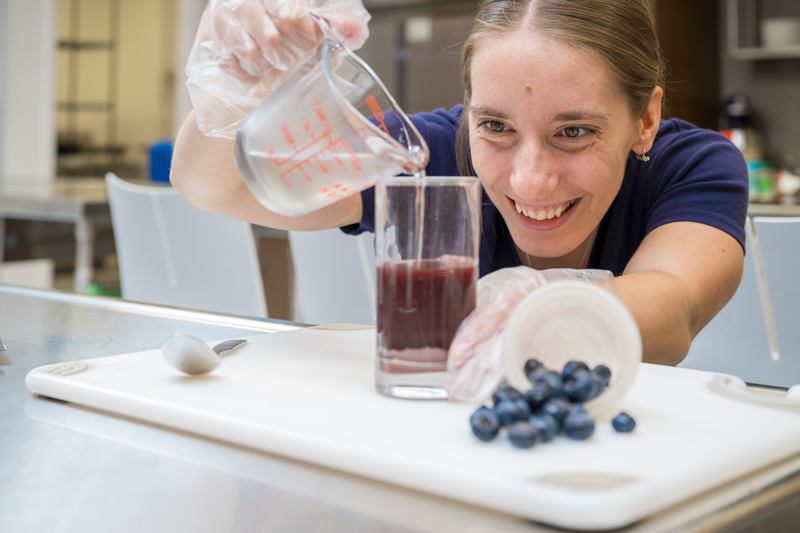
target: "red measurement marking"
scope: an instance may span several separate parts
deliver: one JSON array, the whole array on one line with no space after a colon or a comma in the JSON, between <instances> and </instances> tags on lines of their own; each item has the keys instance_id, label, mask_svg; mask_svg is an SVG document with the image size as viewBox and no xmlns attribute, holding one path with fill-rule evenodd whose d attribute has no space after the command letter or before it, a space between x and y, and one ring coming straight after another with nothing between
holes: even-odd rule
<instances>
[{"instance_id":1,"label":"red measurement marking","mask_svg":"<svg viewBox=\"0 0 800 533\"><path fill-rule=\"evenodd\" d=\"M321 189L320 188L320 192L329 198L334 199L339 199L344 197L350 194L350 189L349 189L341 184L336 184L333 190L326 187Z\"/></svg>"},{"instance_id":2,"label":"red measurement marking","mask_svg":"<svg viewBox=\"0 0 800 533\"><path fill-rule=\"evenodd\" d=\"M314 138L314 134L312 126L308 118L304 117L300 119L300 122L302 127L306 134L313 139Z\"/></svg>"},{"instance_id":3,"label":"red measurement marking","mask_svg":"<svg viewBox=\"0 0 800 533\"><path fill-rule=\"evenodd\" d=\"M377 101L373 95L368 95L365 99L365 101L377 122L380 129L381 129L388 135L390 135L384 121L384 113Z\"/></svg>"},{"instance_id":4,"label":"red measurement marking","mask_svg":"<svg viewBox=\"0 0 800 533\"><path fill-rule=\"evenodd\" d=\"M311 102L312 108L317 116L321 122L326 123L328 122L328 118L321 104L319 98L313 98Z\"/></svg>"},{"instance_id":5,"label":"red measurement marking","mask_svg":"<svg viewBox=\"0 0 800 533\"><path fill-rule=\"evenodd\" d=\"M292 189L288 181L298 169L302 174L306 181L313 182L312 178L302 167L314 164L324 173L330 173L330 167L323 162L326 158L321 156L326 153L328 159L332 159L346 172L355 172L362 175L364 179L362 163L357 154L350 145L354 142L361 142L366 134L366 128L359 129L349 141L339 138L331 139L329 135L331 126L325 124L326 130L321 137L314 138L299 150L293 145L296 152L280 162L275 156L270 158L277 169L288 163L292 165L281 172L280 177L287 188ZM336 155L346 152L351 160L349 164ZM266 148L270 154L274 154L274 149L270 145ZM324 116L324 112L320 107L317 116ZM303 159L299 157L305 152L309 152ZM287 125L284 131L284 136L288 131ZM327 141L322 145L319 141ZM313 148L317 148L313 152L309 151Z\"/></svg>"},{"instance_id":6,"label":"red measurement marking","mask_svg":"<svg viewBox=\"0 0 800 533\"><path fill-rule=\"evenodd\" d=\"M293 148L297 148L295 146L295 140L289 128L288 123L284 122L279 126L286 142Z\"/></svg>"}]
</instances>

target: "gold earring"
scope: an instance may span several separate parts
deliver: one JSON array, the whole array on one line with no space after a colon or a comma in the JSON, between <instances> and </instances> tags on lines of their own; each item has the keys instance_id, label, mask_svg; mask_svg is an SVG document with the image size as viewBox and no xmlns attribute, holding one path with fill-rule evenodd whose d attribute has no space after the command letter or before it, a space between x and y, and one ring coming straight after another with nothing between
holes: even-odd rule
<instances>
[{"instance_id":1,"label":"gold earring","mask_svg":"<svg viewBox=\"0 0 800 533\"><path fill-rule=\"evenodd\" d=\"M646 162L650 160L650 157L646 155L646 149L645 151L644 149L642 154L636 154L636 158L641 161Z\"/></svg>"}]
</instances>

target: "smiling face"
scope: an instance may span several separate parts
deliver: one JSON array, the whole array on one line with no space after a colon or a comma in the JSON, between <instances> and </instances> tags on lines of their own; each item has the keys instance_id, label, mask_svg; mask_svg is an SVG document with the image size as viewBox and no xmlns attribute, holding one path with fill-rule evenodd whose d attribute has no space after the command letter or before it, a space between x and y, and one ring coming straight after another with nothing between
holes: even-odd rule
<instances>
[{"instance_id":1,"label":"smiling face","mask_svg":"<svg viewBox=\"0 0 800 533\"><path fill-rule=\"evenodd\" d=\"M633 119L624 94L603 64L592 55L529 31L513 31L499 38L485 40L475 51L471 65L472 90L469 111L469 138L473 165L488 194L501 213L517 246L529 255L539 259L537 267L576 267L592 233L610 206L621 186L628 154L638 141L639 121Z\"/></svg>"}]
</instances>

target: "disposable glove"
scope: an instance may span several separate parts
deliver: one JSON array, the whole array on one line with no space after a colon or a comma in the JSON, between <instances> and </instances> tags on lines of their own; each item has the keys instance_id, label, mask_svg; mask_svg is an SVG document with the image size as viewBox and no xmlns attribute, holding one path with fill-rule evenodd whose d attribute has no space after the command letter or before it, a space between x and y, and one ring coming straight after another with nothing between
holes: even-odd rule
<instances>
[{"instance_id":1,"label":"disposable glove","mask_svg":"<svg viewBox=\"0 0 800 533\"><path fill-rule=\"evenodd\" d=\"M516 305L526 296L543 285L562 280L581 280L596 284L614 293L613 273L603 270L554 269L538 270L523 266L498 270L485 276L478 281L476 303L476 308L461 324L451 344L448 354L448 382L446 386L449 400L475 403L487 401L498 386L506 380L502 350L505 326Z\"/></svg>"},{"instance_id":2,"label":"disposable glove","mask_svg":"<svg viewBox=\"0 0 800 533\"><path fill-rule=\"evenodd\" d=\"M194 109L199 130L206 135L234 139L239 122L257 105L274 91L289 74L313 54L315 47L322 42L322 33L315 18L328 25L338 40L352 50L360 48L369 36L367 26L370 16L360 0L210 0L203 13L195 41L186 66L187 85Z\"/></svg>"}]
</instances>

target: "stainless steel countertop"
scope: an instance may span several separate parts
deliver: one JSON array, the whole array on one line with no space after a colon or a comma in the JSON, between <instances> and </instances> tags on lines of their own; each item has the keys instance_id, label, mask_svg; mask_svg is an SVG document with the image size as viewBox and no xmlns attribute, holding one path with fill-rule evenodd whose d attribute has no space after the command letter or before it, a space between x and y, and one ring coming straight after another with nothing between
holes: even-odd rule
<instances>
[{"instance_id":1,"label":"stainless steel countertop","mask_svg":"<svg viewBox=\"0 0 800 533\"><path fill-rule=\"evenodd\" d=\"M181 332L211 340L291 329L299 326L284 322L219 315L133 303L106 298L4 286L0 285L0 336L8 349L0 354L0 532L217 532L221 531L332 532L518 532L545 531L549 528L464 504L115 415L33 395L24 385L25 374L37 366L158 348L172 333ZM779 467L785 478L768 490L755 493L734 505L720 509L719 496L730 486L627 528L631 531L745 531L749 530L788 531L800 521L800 457Z\"/></svg>"}]
</instances>

